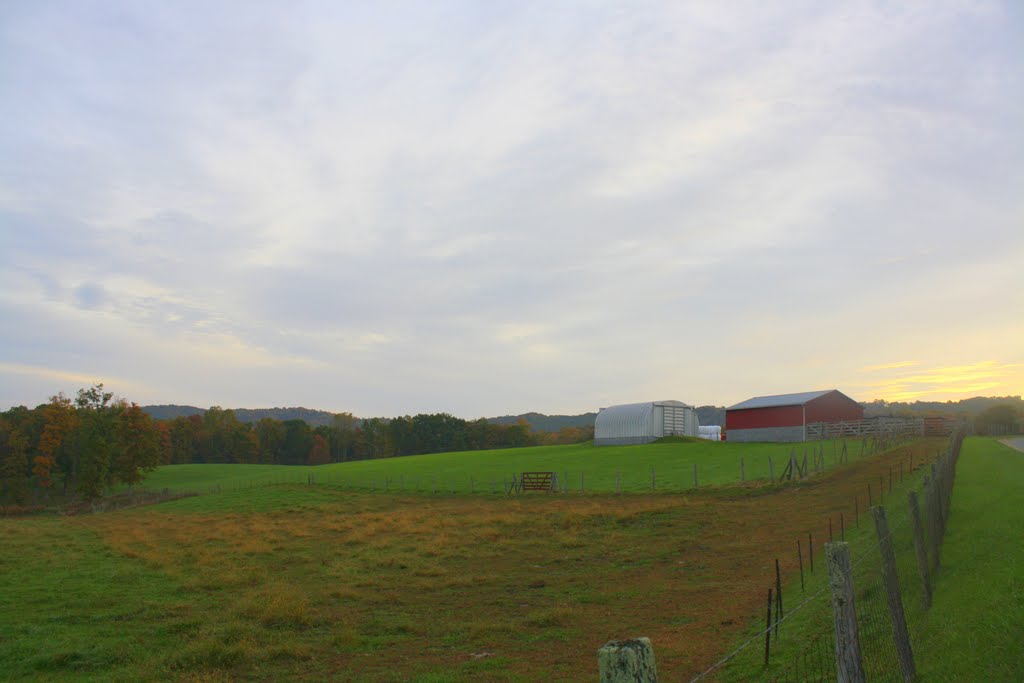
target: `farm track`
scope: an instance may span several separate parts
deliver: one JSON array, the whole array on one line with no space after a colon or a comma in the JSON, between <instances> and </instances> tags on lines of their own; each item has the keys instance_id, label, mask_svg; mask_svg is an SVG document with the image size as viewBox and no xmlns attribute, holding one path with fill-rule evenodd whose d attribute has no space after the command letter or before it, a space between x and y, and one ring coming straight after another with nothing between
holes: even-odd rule
<instances>
[{"instance_id":1,"label":"farm track","mask_svg":"<svg viewBox=\"0 0 1024 683\"><path fill-rule=\"evenodd\" d=\"M182 600L168 618L209 625L198 629L196 638L217 636L216 620L228 618L249 634L240 657L226 673L231 677L391 681L448 673L439 680L581 680L596 676L595 650L608 640L645 635L654 641L659 670L669 680L683 680L706 668L744 633L763 608L763 592L774 580L774 561L780 559L784 582L798 571L792 545L811 532L818 543L827 540L829 516L843 512L852 525L855 498L913 453L916 466L931 462L941 441L920 441L788 486L712 488L697 494L523 496L518 498L433 497L333 492L303 503L303 487L293 485L295 504L285 509L247 512L205 511L193 501L75 519L73 523L97 532L115 553L175 579L194 600ZM291 655L266 661L263 654L271 642Z\"/></svg>"}]
</instances>

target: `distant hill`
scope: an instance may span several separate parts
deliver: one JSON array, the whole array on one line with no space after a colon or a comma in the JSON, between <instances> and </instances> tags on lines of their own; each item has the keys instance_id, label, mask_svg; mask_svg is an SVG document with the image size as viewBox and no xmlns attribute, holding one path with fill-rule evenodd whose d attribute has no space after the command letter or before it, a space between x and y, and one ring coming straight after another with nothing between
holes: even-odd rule
<instances>
[{"instance_id":1,"label":"distant hill","mask_svg":"<svg viewBox=\"0 0 1024 683\"><path fill-rule=\"evenodd\" d=\"M1004 397L974 397L957 401L917 401L908 403L900 402L888 402L880 400L862 403L865 409L865 417L888 416L947 415L961 417L973 417L988 408L997 405L1011 405L1019 412L1024 412L1024 402L1020 396L1008 396Z\"/></svg>"},{"instance_id":2,"label":"distant hill","mask_svg":"<svg viewBox=\"0 0 1024 683\"><path fill-rule=\"evenodd\" d=\"M192 415L201 415L205 413L206 409L191 406L177 405L150 405L146 406L142 406L142 410L155 419L162 420L171 420L180 417L188 417Z\"/></svg>"},{"instance_id":3,"label":"distant hill","mask_svg":"<svg viewBox=\"0 0 1024 683\"><path fill-rule=\"evenodd\" d=\"M866 417L887 416L945 415L961 417L972 417L989 407L1000 404L1010 404L1019 412L1024 412L1024 402L1020 396L1002 397L977 397L955 401L937 402L917 401L910 403L876 401L863 403ZM556 432L565 427L587 428L593 427L597 412L591 412L575 415L548 415L536 412L487 418L491 424L505 425L514 424L523 419L529 423L533 432ZM261 409L233 409L238 421L253 424L265 416L280 420L301 419L313 426L330 425L334 416L332 412L300 407ZM207 409L182 405L149 405L142 408L155 419L168 420L178 417L204 414ZM725 407L706 405L696 407L699 423L703 425L725 425Z\"/></svg>"},{"instance_id":4,"label":"distant hill","mask_svg":"<svg viewBox=\"0 0 1024 683\"><path fill-rule=\"evenodd\" d=\"M507 425L516 424L520 419L524 419L530 424L532 432L557 432L561 429L567 427L585 428L593 426L596 413L586 413L578 415L547 415L535 412L512 416L508 415L498 417L486 418L490 424Z\"/></svg>"},{"instance_id":5,"label":"distant hill","mask_svg":"<svg viewBox=\"0 0 1024 683\"><path fill-rule=\"evenodd\" d=\"M713 426L715 425L724 427L725 423L725 407L707 405L696 407L699 424L703 426Z\"/></svg>"},{"instance_id":6,"label":"distant hill","mask_svg":"<svg viewBox=\"0 0 1024 683\"><path fill-rule=\"evenodd\" d=\"M303 420L312 426L327 426L331 424L334 416L331 412L300 407L289 407L285 408L253 409L232 409L238 421L245 423L254 423L263 418L268 417L283 421L295 419ZM194 415L203 415L207 409L192 406L172 405L152 405L141 407L145 412L155 419L166 420Z\"/></svg>"}]
</instances>

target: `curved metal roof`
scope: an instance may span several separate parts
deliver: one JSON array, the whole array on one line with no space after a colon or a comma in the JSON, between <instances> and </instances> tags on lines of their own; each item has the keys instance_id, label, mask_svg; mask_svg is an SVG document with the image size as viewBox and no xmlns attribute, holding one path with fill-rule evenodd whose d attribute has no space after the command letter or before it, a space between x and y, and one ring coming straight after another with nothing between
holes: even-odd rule
<instances>
[{"instance_id":1,"label":"curved metal roof","mask_svg":"<svg viewBox=\"0 0 1024 683\"><path fill-rule=\"evenodd\" d=\"M650 401L642 403L626 404L617 405L602 409L595 418L595 433L602 433L610 428L615 432L643 434L647 433L655 403Z\"/></svg>"},{"instance_id":2,"label":"curved metal roof","mask_svg":"<svg viewBox=\"0 0 1024 683\"><path fill-rule=\"evenodd\" d=\"M660 434L661 424L655 425L654 412L655 406L669 406L689 408L694 407L681 401L670 400L648 402L617 405L601 409L595 419L595 438L634 435L651 435Z\"/></svg>"}]
</instances>

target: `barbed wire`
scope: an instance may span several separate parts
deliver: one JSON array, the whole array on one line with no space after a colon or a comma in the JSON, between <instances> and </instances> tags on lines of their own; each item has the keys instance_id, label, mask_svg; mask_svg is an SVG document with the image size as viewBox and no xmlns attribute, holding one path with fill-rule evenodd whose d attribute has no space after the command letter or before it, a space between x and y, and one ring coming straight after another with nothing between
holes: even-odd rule
<instances>
[{"instance_id":1,"label":"barbed wire","mask_svg":"<svg viewBox=\"0 0 1024 683\"><path fill-rule=\"evenodd\" d=\"M782 624L799 612L808 604L816 599L830 587L826 584L815 593L793 608L788 610L784 616L773 622L771 626L755 634L746 641L708 669L691 679L690 683L694 683L702 679L715 671L734 658L745 649L753 643L772 631L775 627Z\"/></svg>"},{"instance_id":2,"label":"barbed wire","mask_svg":"<svg viewBox=\"0 0 1024 683\"><path fill-rule=\"evenodd\" d=\"M820 597L830 587L827 583L790 610L781 618L774 622L768 627L761 630L749 638L706 670L691 679L690 683L700 681L729 663L755 642L759 640L803 610L806 606ZM851 562L851 569L862 565L866 559L879 550L885 540L892 540L896 533L907 527L911 522L911 515L909 509L886 520L890 522L887 536L880 538L858 555L856 559Z\"/></svg>"}]
</instances>

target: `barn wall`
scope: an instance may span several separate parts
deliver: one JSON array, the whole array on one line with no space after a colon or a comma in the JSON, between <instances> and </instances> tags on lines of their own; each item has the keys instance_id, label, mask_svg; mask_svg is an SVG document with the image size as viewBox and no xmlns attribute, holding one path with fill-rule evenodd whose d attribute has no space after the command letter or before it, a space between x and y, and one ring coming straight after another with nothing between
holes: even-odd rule
<instances>
[{"instance_id":1,"label":"barn wall","mask_svg":"<svg viewBox=\"0 0 1024 683\"><path fill-rule=\"evenodd\" d=\"M749 429L803 426L803 406L777 406L777 407L755 408L740 410L728 410L726 414L726 430L731 441L734 429Z\"/></svg>"},{"instance_id":2,"label":"barn wall","mask_svg":"<svg viewBox=\"0 0 1024 683\"><path fill-rule=\"evenodd\" d=\"M665 407L663 406L655 405L652 410L652 414L650 422L648 434L659 438L665 435Z\"/></svg>"},{"instance_id":3,"label":"barn wall","mask_svg":"<svg viewBox=\"0 0 1024 683\"><path fill-rule=\"evenodd\" d=\"M804 440L804 428L800 426L775 427L740 429L727 428L726 433L728 442L796 442Z\"/></svg>"},{"instance_id":4,"label":"barn wall","mask_svg":"<svg viewBox=\"0 0 1024 683\"><path fill-rule=\"evenodd\" d=\"M807 423L822 422L857 421L864 419L864 409L852 399L839 392L835 391L810 401L806 405L806 415Z\"/></svg>"}]
</instances>

